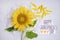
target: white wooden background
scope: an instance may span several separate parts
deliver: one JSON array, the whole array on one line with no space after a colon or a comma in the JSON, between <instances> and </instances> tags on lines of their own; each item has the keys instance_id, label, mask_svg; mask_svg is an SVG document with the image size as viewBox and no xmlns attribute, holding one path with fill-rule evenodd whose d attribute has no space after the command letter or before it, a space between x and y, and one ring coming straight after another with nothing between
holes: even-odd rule
<instances>
[{"instance_id":1,"label":"white wooden background","mask_svg":"<svg viewBox=\"0 0 60 40\"><path fill-rule=\"evenodd\" d=\"M34 31L38 33L39 36L37 38L31 39L34 40L60 40L60 0L0 0L0 40L20 40L21 33L20 33L16 31L9 33L11 32L8 32L5 30L4 29L11 26L9 22L11 20L9 20L11 16L12 12L15 8L20 6L23 5L30 7L31 7L30 1L31 2L32 2L38 5L38 6L42 4L47 7L47 8L52 10L54 12L51 12L51 14L46 16L44 19L44 20L48 19L52 20L54 25L56 25L56 34L54 34L44 35L40 34L40 28L39 30L40 24L41 24L43 20L39 20L41 21L36 24L36 29ZM24 40L30 40L28 39L24 38L26 39Z\"/></svg>"}]
</instances>

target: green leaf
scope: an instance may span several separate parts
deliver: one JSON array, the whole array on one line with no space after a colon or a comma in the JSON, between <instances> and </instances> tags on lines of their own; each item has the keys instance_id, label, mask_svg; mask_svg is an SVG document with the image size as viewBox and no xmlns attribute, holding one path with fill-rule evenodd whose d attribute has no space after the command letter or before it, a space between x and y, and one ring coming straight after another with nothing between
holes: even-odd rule
<instances>
[{"instance_id":1,"label":"green leaf","mask_svg":"<svg viewBox=\"0 0 60 40\"><path fill-rule=\"evenodd\" d=\"M37 20L34 20L33 25L31 24L29 24L30 27L34 27L35 23L36 25Z\"/></svg>"},{"instance_id":2,"label":"green leaf","mask_svg":"<svg viewBox=\"0 0 60 40\"><path fill-rule=\"evenodd\" d=\"M26 33L26 37L32 39L32 38L36 38L38 35L32 31L27 31Z\"/></svg>"},{"instance_id":3,"label":"green leaf","mask_svg":"<svg viewBox=\"0 0 60 40\"><path fill-rule=\"evenodd\" d=\"M18 29L14 29L14 26L10 27L5 29L10 32L15 31Z\"/></svg>"}]
</instances>

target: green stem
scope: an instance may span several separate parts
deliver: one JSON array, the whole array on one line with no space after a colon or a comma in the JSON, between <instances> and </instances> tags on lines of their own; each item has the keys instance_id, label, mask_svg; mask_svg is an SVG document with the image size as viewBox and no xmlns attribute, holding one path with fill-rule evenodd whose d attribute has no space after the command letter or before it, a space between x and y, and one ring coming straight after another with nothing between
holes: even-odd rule
<instances>
[{"instance_id":1,"label":"green stem","mask_svg":"<svg viewBox=\"0 0 60 40\"><path fill-rule=\"evenodd\" d=\"M25 31L22 31L21 38L21 40L24 40L24 34L23 36L24 32Z\"/></svg>"}]
</instances>

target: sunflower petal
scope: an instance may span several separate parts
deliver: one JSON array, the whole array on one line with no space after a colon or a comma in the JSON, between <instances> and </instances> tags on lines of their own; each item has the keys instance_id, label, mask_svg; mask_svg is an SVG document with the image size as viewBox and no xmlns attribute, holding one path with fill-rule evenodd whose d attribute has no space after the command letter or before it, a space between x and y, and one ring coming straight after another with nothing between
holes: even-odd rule
<instances>
[{"instance_id":1,"label":"sunflower petal","mask_svg":"<svg viewBox=\"0 0 60 40\"><path fill-rule=\"evenodd\" d=\"M32 6L37 7L37 5L33 3L32 4L31 2Z\"/></svg>"}]
</instances>

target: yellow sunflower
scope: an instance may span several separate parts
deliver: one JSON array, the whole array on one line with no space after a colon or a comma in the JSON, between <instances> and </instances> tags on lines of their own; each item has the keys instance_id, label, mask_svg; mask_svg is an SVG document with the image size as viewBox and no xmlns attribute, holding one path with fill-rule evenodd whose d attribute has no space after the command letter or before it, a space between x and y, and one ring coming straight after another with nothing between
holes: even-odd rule
<instances>
[{"instance_id":1,"label":"yellow sunflower","mask_svg":"<svg viewBox=\"0 0 60 40\"><path fill-rule=\"evenodd\" d=\"M13 12L12 19L12 25L13 23L15 30L16 28L20 31L23 31L27 28L29 28L29 24L32 24L33 22L34 17L34 13L30 10L27 8L23 6L21 6L18 10L18 8Z\"/></svg>"}]
</instances>

